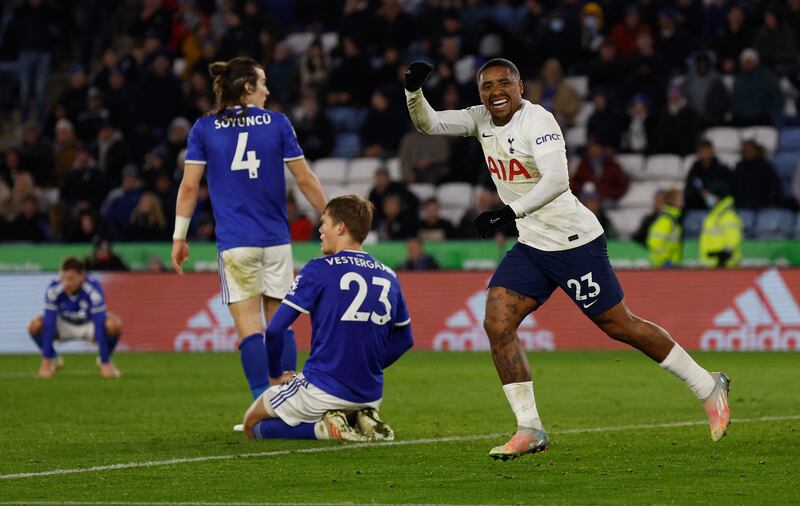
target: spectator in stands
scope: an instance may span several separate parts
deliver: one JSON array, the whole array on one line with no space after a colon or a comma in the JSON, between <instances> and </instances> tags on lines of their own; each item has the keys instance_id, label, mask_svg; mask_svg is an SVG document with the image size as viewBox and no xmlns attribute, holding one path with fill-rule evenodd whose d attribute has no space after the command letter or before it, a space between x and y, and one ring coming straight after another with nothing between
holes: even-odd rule
<instances>
[{"instance_id":1,"label":"spectator in stands","mask_svg":"<svg viewBox=\"0 0 800 506\"><path fill-rule=\"evenodd\" d=\"M296 71L297 62L293 55L289 46L286 43L280 42L275 46L272 64L268 67L269 83L270 83L269 90L273 100L277 100L282 103L288 103L291 97L297 97L297 89L291 90L291 80Z\"/></svg>"},{"instance_id":2,"label":"spectator in stands","mask_svg":"<svg viewBox=\"0 0 800 506\"><path fill-rule=\"evenodd\" d=\"M582 58L585 60L593 59L598 53L605 39L603 35L604 13L602 7L596 2L588 2L582 7L580 12L581 32L581 40Z\"/></svg>"},{"instance_id":3,"label":"spectator in stands","mask_svg":"<svg viewBox=\"0 0 800 506\"><path fill-rule=\"evenodd\" d=\"M287 197L287 215L289 226L291 242L311 241L312 237L314 226L310 219L300 211L294 196L291 192Z\"/></svg>"},{"instance_id":4,"label":"spectator in stands","mask_svg":"<svg viewBox=\"0 0 800 506\"><path fill-rule=\"evenodd\" d=\"M778 6L770 5L764 10L763 23L757 30L754 38L753 47L758 53L764 65L778 75L785 75L794 68L797 55L797 40L798 34L794 33L790 26L781 19L782 15Z\"/></svg>"},{"instance_id":5,"label":"spectator in stands","mask_svg":"<svg viewBox=\"0 0 800 506\"><path fill-rule=\"evenodd\" d=\"M605 40L599 49L598 56L594 59L586 64L584 73L589 76L589 85L592 90L600 89L613 90L619 82L619 76L626 72L626 67L624 63L620 62L617 56L615 45L611 41Z\"/></svg>"},{"instance_id":6,"label":"spectator in stands","mask_svg":"<svg viewBox=\"0 0 800 506\"><path fill-rule=\"evenodd\" d=\"M710 126L722 124L730 107L730 96L718 72L713 68L712 61L713 54L706 51L701 51L694 54L690 61L689 70L682 85L682 91L688 102L689 107L698 113L705 126Z\"/></svg>"},{"instance_id":7,"label":"spectator in stands","mask_svg":"<svg viewBox=\"0 0 800 506\"><path fill-rule=\"evenodd\" d=\"M641 244L642 246L647 247L647 237L650 227L658 216L664 204L664 190L660 189L654 194L652 204L651 203L652 209L650 213L642 217L639 226L636 231L632 234L631 239Z\"/></svg>"},{"instance_id":8,"label":"spectator in stands","mask_svg":"<svg viewBox=\"0 0 800 506\"><path fill-rule=\"evenodd\" d=\"M368 57L364 55L352 35L347 34L341 40L342 57L336 61L330 75L330 79L327 94L327 105L336 106L353 105L362 106L368 103L372 87L372 80L371 67Z\"/></svg>"},{"instance_id":9,"label":"spectator in stands","mask_svg":"<svg viewBox=\"0 0 800 506\"><path fill-rule=\"evenodd\" d=\"M639 34L644 33L649 33L651 30L650 26L642 22L640 17L638 7L631 5L626 8L623 20L617 24L612 28L610 38L615 46L617 54L623 58L631 58L637 53L636 44L636 40Z\"/></svg>"},{"instance_id":10,"label":"spectator in stands","mask_svg":"<svg viewBox=\"0 0 800 506\"><path fill-rule=\"evenodd\" d=\"M416 215L409 212L403 212L400 195L394 194L387 194L383 200L383 218L378 229L378 235L380 240L404 240L411 237L415 237L417 233L419 225Z\"/></svg>"},{"instance_id":11,"label":"spectator in stands","mask_svg":"<svg viewBox=\"0 0 800 506\"><path fill-rule=\"evenodd\" d=\"M782 190L780 179L771 163L764 157L764 149L754 139L744 139L741 150L742 158L733 171L733 188L732 195L736 203L737 208L757 210L767 207L776 207L781 204Z\"/></svg>"},{"instance_id":12,"label":"spectator in stands","mask_svg":"<svg viewBox=\"0 0 800 506\"><path fill-rule=\"evenodd\" d=\"M110 116L110 112L104 107L102 95L101 91L95 87L90 87L87 93L87 103L86 108L81 111L78 116L76 126L78 136L83 143L87 143L92 141L96 137L101 125L109 120Z\"/></svg>"},{"instance_id":13,"label":"spectator in stands","mask_svg":"<svg viewBox=\"0 0 800 506\"><path fill-rule=\"evenodd\" d=\"M50 241L52 237L48 221L46 215L39 210L39 204L35 196L29 195L22 199L19 214L6 225L6 236L8 240L15 241L41 242Z\"/></svg>"},{"instance_id":14,"label":"spectator in stands","mask_svg":"<svg viewBox=\"0 0 800 506\"><path fill-rule=\"evenodd\" d=\"M112 237L117 238L124 238L129 225L131 216L139 201L142 194L142 185L138 169L133 165L127 165L122 172L122 181L119 187L112 190L108 195L102 207L102 214L108 224Z\"/></svg>"},{"instance_id":15,"label":"spectator in stands","mask_svg":"<svg viewBox=\"0 0 800 506\"><path fill-rule=\"evenodd\" d=\"M101 124L96 138L89 148L90 152L97 163L97 167L105 176L107 182L110 187L115 187L119 185L121 181L122 169L130 160L130 149L122 134L112 122L106 121Z\"/></svg>"},{"instance_id":16,"label":"spectator in stands","mask_svg":"<svg viewBox=\"0 0 800 506\"><path fill-rule=\"evenodd\" d=\"M743 6L735 3L730 5L726 15L724 28L720 34L712 34L715 38L713 42L713 48L720 61L720 68L724 74L734 74L738 67L737 62L741 54L750 44L752 40L752 32L746 21L745 11Z\"/></svg>"},{"instance_id":17,"label":"spectator in stands","mask_svg":"<svg viewBox=\"0 0 800 506\"><path fill-rule=\"evenodd\" d=\"M321 112L317 96L313 93L309 92L304 94L294 117L293 123L300 145L303 149L306 159L314 160L328 156L333 148L335 137L334 129L327 117Z\"/></svg>"},{"instance_id":18,"label":"spectator in stands","mask_svg":"<svg viewBox=\"0 0 800 506\"><path fill-rule=\"evenodd\" d=\"M373 222L373 229L377 229L384 218L383 210L384 206L384 199L390 195L400 195L401 207L402 211L416 214L419 207L419 199L407 189L404 183L391 180L389 172L385 167L381 167L375 172L374 179L374 185L369 194L368 198L374 207Z\"/></svg>"},{"instance_id":19,"label":"spectator in stands","mask_svg":"<svg viewBox=\"0 0 800 506\"><path fill-rule=\"evenodd\" d=\"M171 71L172 67L171 59L166 52L160 51L154 57L152 62L138 88L138 92L134 100L135 104L134 114L139 125L144 125L153 130L152 135L158 138L164 135L167 127L172 119L184 113L185 108L181 82L177 78Z\"/></svg>"},{"instance_id":20,"label":"spectator in stands","mask_svg":"<svg viewBox=\"0 0 800 506\"><path fill-rule=\"evenodd\" d=\"M86 263L87 270L92 271L127 271L129 270L120 257L113 251L111 243L106 240L96 240L93 249L91 256L87 258Z\"/></svg>"},{"instance_id":21,"label":"spectator in stands","mask_svg":"<svg viewBox=\"0 0 800 506\"><path fill-rule=\"evenodd\" d=\"M127 82L124 73L116 69L111 72L109 79L109 89L104 92L104 102L110 114L110 122L118 126L118 128L124 132L128 131L131 124L133 94L131 88Z\"/></svg>"},{"instance_id":22,"label":"spectator in stands","mask_svg":"<svg viewBox=\"0 0 800 506\"><path fill-rule=\"evenodd\" d=\"M174 172L177 167L178 156L181 151L185 149L189 132L191 128L191 123L185 118L180 116L175 118L171 121L167 130L167 136L166 141L163 145L165 149L164 170L171 173Z\"/></svg>"},{"instance_id":23,"label":"spectator in stands","mask_svg":"<svg viewBox=\"0 0 800 506\"><path fill-rule=\"evenodd\" d=\"M687 103L678 86L670 86L668 91L667 105L659 114L656 124L654 142L649 143L650 151L656 153L672 153L684 156L694 152L701 128L701 122L697 113Z\"/></svg>"},{"instance_id":24,"label":"spectator in stands","mask_svg":"<svg viewBox=\"0 0 800 506\"><path fill-rule=\"evenodd\" d=\"M395 268L397 270L407 270L420 271L439 270L439 265L435 258L425 252L423 248L423 240L417 237L411 237L406 239L407 255L406 260Z\"/></svg>"},{"instance_id":25,"label":"spectator in stands","mask_svg":"<svg viewBox=\"0 0 800 506\"><path fill-rule=\"evenodd\" d=\"M733 122L735 126L773 125L776 117L783 110L784 100L777 78L770 70L760 67L759 53L754 49L748 48L741 52L740 61L740 71L736 75L734 82L732 105Z\"/></svg>"},{"instance_id":26,"label":"spectator in stands","mask_svg":"<svg viewBox=\"0 0 800 506\"><path fill-rule=\"evenodd\" d=\"M659 213L649 228L646 243L649 252L651 267L657 268L666 267L676 267L682 264L682 228L681 224L682 204L682 191L677 188L671 188L663 192L663 204Z\"/></svg>"},{"instance_id":27,"label":"spectator in stands","mask_svg":"<svg viewBox=\"0 0 800 506\"><path fill-rule=\"evenodd\" d=\"M624 151L635 153L649 153L651 148L650 144L655 139L655 130L657 118L652 112L652 102L645 94L639 93L632 98L627 110L627 116L628 122L623 131L621 144Z\"/></svg>"},{"instance_id":28,"label":"spectator in stands","mask_svg":"<svg viewBox=\"0 0 800 506\"><path fill-rule=\"evenodd\" d=\"M581 98L572 86L564 78L561 65L555 58L545 61L539 78L527 85L527 97L530 101L543 107L553 113L558 123L564 128L571 126L581 106Z\"/></svg>"},{"instance_id":29,"label":"spectator in stands","mask_svg":"<svg viewBox=\"0 0 800 506\"><path fill-rule=\"evenodd\" d=\"M54 161L53 158L53 147L51 143L41 135L41 129L34 124L30 123L24 127L23 136L23 141L18 150L21 160L21 165L29 170L33 176L37 186L45 186L49 184L52 174Z\"/></svg>"},{"instance_id":30,"label":"spectator in stands","mask_svg":"<svg viewBox=\"0 0 800 506\"><path fill-rule=\"evenodd\" d=\"M54 159L53 176L50 185L59 187L63 185L64 180L72 168L80 143L75 133L72 122L65 118L57 120L55 127Z\"/></svg>"},{"instance_id":31,"label":"spectator in stands","mask_svg":"<svg viewBox=\"0 0 800 506\"><path fill-rule=\"evenodd\" d=\"M691 44L688 36L680 26L676 22L674 9L670 7L662 7L658 14L658 31L656 35L655 47L656 51L663 59L667 66L668 74L681 73L685 67L685 62L691 51Z\"/></svg>"},{"instance_id":32,"label":"spectator in stands","mask_svg":"<svg viewBox=\"0 0 800 506\"><path fill-rule=\"evenodd\" d=\"M699 239L699 251L701 265L708 267L735 267L740 263L742 254L741 250L743 238L743 227L742 222L734 206L735 201L726 185L720 182L714 182L703 193L710 211L704 220Z\"/></svg>"},{"instance_id":33,"label":"spectator in stands","mask_svg":"<svg viewBox=\"0 0 800 506\"><path fill-rule=\"evenodd\" d=\"M410 183L414 182L427 183L436 183L448 175L449 170L448 163L450 155L449 145L446 139L442 136L427 135L420 133L415 129L411 129L401 140L398 154L404 181Z\"/></svg>"},{"instance_id":34,"label":"spectator in stands","mask_svg":"<svg viewBox=\"0 0 800 506\"><path fill-rule=\"evenodd\" d=\"M594 110L588 119L587 124L587 136L595 139L601 144L615 150L619 149L622 135L622 119L617 112L609 102L608 93L602 89L594 91L593 98Z\"/></svg>"},{"instance_id":35,"label":"spectator in stands","mask_svg":"<svg viewBox=\"0 0 800 506\"><path fill-rule=\"evenodd\" d=\"M68 204L71 208L75 208L82 204L96 210L100 207L108 190L103 172L98 169L94 160L86 149L82 147L77 151L71 172L67 176L61 190L61 199Z\"/></svg>"},{"instance_id":36,"label":"spectator in stands","mask_svg":"<svg viewBox=\"0 0 800 506\"><path fill-rule=\"evenodd\" d=\"M435 197L431 197L423 202L421 211L422 217L419 227L417 237L424 241L440 241L453 238L455 234L454 226L447 220L440 216L440 205L438 201Z\"/></svg>"},{"instance_id":37,"label":"spectator in stands","mask_svg":"<svg viewBox=\"0 0 800 506\"><path fill-rule=\"evenodd\" d=\"M329 56L324 50L320 39L315 39L306 51L301 57L298 64L298 68L300 83L300 89L316 95L320 92L327 82L331 67L331 62Z\"/></svg>"},{"instance_id":38,"label":"spectator in stands","mask_svg":"<svg viewBox=\"0 0 800 506\"><path fill-rule=\"evenodd\" d=\"M140 198L130 217L130 222L126 234L127 239L133 241L166 241L169 237L164 212L158 197L153 193L148 191L143 193Z\"/></svg>"},{"instance_id":39,"label":"spectator in stands","mask_svg":"<svg viewBox=\"0 0 800 506\"><path fill-rule=\"evenodd\" d=\"M98 240L107 239L107 234L102 223L97 215L91 209L83 209L78 214L77 218L70 223L68 232L66 236L66 241L72 243L93 243Z\"/></svg>"},{"instance_id":40,"label":"spectator in stands","mask_svg":"<svg viewBox=\"0 0 800 506\"><path fill-rule=\"evenodd\" d=\"M11 196L7 203L6 214L11 220L22 212L23 201L28 197L32 196L36 196L36 190L33 178L29 172L25 171L19 171L10 173L11 183Z\"/></svg>"},{"instance_id":41,"label":"spectator in stands","mask_svg":"<svg viewBox=\"0 0 800 506\"><path fill-rule=\"evenodd\" d=\"M666 64L664 60L655 50L653 36L648 32L638 34L636 41L637 52L634 58L629 61L629 73L621 85L625 97L630 97L638 93L643 93L658 106L664 105L665 85L669 77L666 71Z\"/></svg>"},{"instance_id":42,"label":"spectator in stands","mask_svg":"<svg viewBox=\"0 0 800 506\"><path fill-rule=\"evenodd\" d=\"M629 181L627 176L620 165L613 156L613 152L593 139L589 139L585 153L575 173L572 177L570 183L571 190L577 195L582 191L586 183L592 183L601 197L608 201L617 201L627 192Z\"/></svg>"},{"instance_id":43,"label":"spectator in stands","mask_svg":"<svg viewBox=\"0 0 800 506\"><path fill-rule=\"evenodd\" d=\"M17 64L19 73L20 109L20 118L23 123L29 119L31 101L39 125L44 124L48 103L46 93L51 60L51 51L54 46L54 31L56 22L48 5L42 0L26 0L15 11L12 18L12 26L8 28L16 39L16 44L19 52Z\"/></svg>"},{"instance_id":44,"label":"spectator in stands","mask_svg":"<svg viewBox=\"0 0 800 506\"><path fill-rule=\"evenodd\" d=\"M596 185L592 182L588 182L583 185L582 189L578 195L579 200L591 211L594 213L604 230L607 239L615 239L617 234L603 207L604 200L597 190Z\"/></svg>"},{"instance_id":45,"label":"spectator in stands","mask_svg":"<svg viewBox=\"0 0 800 506\"><path fill-rule=\"evenodd\" d=\"M362 148L362 156L388 158L394 155L402 137L408 129L408 115L404 110L392 104L386 91L381 89L377 89L372 93L371 104L361 130Z\"/></svg>"},{"instance_id":46,"label":"spectator in stands","mask_svg":"<svg viewBox=\"0 0 800 506\"><path fill-rule=\"evenodd\" d=\"M78 120L78 115L85 109L87 102L88 89L86 75L82 66L78 64L73 64L69 69L68 73L69 77L68 86L58 99L57 102L63 106L67 117L73 124Z\"/></svg>"},{"instance_id":47,"label":"spectator in stands","mask_svg":"<svg viewBox=\"0 0 800 506\"><path fill-rule=\"evenodd\" d=\"M730 188L732 184L732 172L728 167L720 163L716 155L713 144L708 139L703 139L698 143L697 152L697 158L686 177L684 189L684 206L687 210L707 208L703 194L703 190L708 188L715 182L720 182Z\"/></svg>"}]
</instances>

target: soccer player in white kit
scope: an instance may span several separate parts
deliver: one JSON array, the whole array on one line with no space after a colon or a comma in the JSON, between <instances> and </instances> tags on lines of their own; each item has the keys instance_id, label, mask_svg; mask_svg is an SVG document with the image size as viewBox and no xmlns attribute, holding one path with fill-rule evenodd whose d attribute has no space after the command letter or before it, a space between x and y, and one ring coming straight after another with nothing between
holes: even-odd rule
<instances>
[{"instance_id":1,"label":"soccer player in white kit","mask_svg":"<svg viewBox=\"0 0 800 506\"><path fill-rule=\"evenodd\" d=\"M421 86L434 67L424 62L412 62L405 74L406 99L412 122L417 130L425 134L476 137L482 146L488 169L505 207L480 214L473 222L483 238L516 221L520 239L502 260L489 284L484 326L489 338L493 359L506 396L517 419L517 431L507 443L490 450L490 457L504 460L549 449L549 440L537 411L528 360L517 336L517 328L525 317L544 303L557 286L565 291L588 317L611 338L635 347L686 383L702 403L708 416L712 440L717 441L724 435L731 416L727 396L730 380L724 373L706 371L662 328L631 313L609 260L602 227L592 212L582 205L569 189L565 142L559 126L550 112L522 98L523 86L517 67L507 59L495 58L485 63L478 72L477 83L482 104L462 110L435 111L424 98Z\"/></svg>"}]
</instances>

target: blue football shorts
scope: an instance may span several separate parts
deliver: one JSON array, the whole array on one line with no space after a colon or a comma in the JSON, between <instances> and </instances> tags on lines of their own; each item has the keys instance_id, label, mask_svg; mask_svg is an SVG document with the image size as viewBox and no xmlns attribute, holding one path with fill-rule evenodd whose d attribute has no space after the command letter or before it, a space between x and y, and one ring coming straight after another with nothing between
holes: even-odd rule
<instances>
[{"instance_id":1,"label":"blue football shorts","mask_svg":"<svg viewBox=\"0 0 800 506\"><path fill-rule=\"evenodd\" d=\"M545 251L517 242L506 254L489 282L489 287L503 287L535 299L540 305L545 303L556 288L560 287L575 303L584 314L591 317L601 314L619 303L624 297L623 291L610 263L605 236L601 235L585 245L566 250L558 251Z\"/></svg>"}]
</instances>

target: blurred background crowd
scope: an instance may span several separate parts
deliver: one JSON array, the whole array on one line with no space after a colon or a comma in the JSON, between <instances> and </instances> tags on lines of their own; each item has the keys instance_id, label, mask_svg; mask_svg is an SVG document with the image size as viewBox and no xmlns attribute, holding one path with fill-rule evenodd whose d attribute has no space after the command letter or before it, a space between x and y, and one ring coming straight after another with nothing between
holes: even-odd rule
<instances>
[{"instance_id":1,"label":"blurred background crowd","mask_svg":"<svg viewBox=\"0 0 800 506\"><path fill-rule=\"evenodd\" d=\"M20 0L4 2L0 20L0 241L66 242L166 241L170 239L187 135L195 119L211 110L213 102L208 63L247 54L265 66L270 94L267 107L290 116L306 155L332 195L356 191L376 204L373 239L429 241L475 237L471 221L477 213L499 205L478 143L471 139L423 136L410 127L402 84L405 63L425 59L437 67L423 89L435 109L455 109L477 104L476 71L487 59L501 55L517 63L525 83L525 97L553 112L568 140L572 191L599 216L611 238L640 238L662 206L664 190L681 189L687 209L707 213L702 190L722 181L739 209L754 213L747 236L760 237L758 212L780 210L782 217L763 236L800 237L797 209L800 198L798 94L800 87L800 0L768 1L690 0L663 1L431 0ZM289 213L294 241L315 238L317 218L299 193L290 195ZM191 241L214 241L214 225L208 193L202 192L189 235Z\"/></svg>"}]
</instances>

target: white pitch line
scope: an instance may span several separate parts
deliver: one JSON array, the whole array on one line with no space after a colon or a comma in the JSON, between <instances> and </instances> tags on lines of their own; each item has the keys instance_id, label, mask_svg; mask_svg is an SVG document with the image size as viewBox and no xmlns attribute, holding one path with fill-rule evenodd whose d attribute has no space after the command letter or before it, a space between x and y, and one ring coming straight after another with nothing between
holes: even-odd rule
<instances>
[{"instance_id":1,"label":"white pitch line","mask_svg":"<svg viewBox=\"0 0 800 506\"><path fill-rule=\"evenodd\" d=\"M361 503L344 502L342 503L291 503L277 502L271 503L259 502L257 503L249 502L165 502L126 501L10 501L6 502L0 502L0 505L24 505L47 506L63 505L70 506L174 506L360 506ZM402 506L464 506L456 504L406 504L404 502ZM396 503L362 503L366 506L396 506ZM472 506L483 506L481 505L469 505Z\"/></svg>"},{"instance_id":2,"label":"white pitch line","mask_svg":"<svg viewBox=\"0 0 800 506\"><path fill-rule=\"evenodd\" d=\"M395 446L403 446L468 441L499 438L508 434L487 434L483 435L454 436L435 438L426 438L403 441L358 443L346 444L339 446L305 448L293 450L283 450L238 454L178 458L159 461L135 462L67 469L56 469L47 471L6 474L0 475L0 480L6 480L82 473L135 468L145 468L186 463L280 456L291 454L311 454L335 452L356 449ZM707 424L707 421L685 421L656 424L645 424L590 428L570 429L550 432L553 434L568 434L610 432L630 430L672 428ZM767 416L758 418L740 419L733 419L732 423L747 423L788 420L800 420L800 415L791 415L787 416Z\"/></svg>"}]
</instances>

